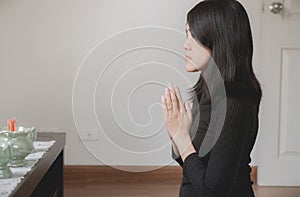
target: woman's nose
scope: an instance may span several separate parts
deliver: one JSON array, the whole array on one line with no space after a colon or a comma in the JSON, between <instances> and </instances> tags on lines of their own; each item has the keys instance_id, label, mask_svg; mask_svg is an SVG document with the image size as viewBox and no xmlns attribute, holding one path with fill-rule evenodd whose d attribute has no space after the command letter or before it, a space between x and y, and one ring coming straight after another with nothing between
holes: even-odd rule
<instances>
[{"instance_id":1,"label":"woman's nose","mask_svg":"<svg viewBox=\"0 0 300 197\"><path fill-rule=\"evenodd\" d=\"M186 42L184 44L184 49L186 50L190 50L190 48L188 44L188 40L186 40Z\"/></svg>"}]
</instances>

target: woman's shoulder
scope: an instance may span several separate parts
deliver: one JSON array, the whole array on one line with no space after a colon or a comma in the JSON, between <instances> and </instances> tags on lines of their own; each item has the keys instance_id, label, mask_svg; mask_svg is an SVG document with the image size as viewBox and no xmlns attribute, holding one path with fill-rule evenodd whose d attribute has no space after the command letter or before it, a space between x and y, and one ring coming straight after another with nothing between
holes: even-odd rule
<instances>
[{"instance_id":1,"label":"woman's shoulder","mask_svg":"<svg viewBox=\"0 0 300 197\"><path fill-rule=\"evenodd\" d=\"M243 108L243 110L257 109L258 112L258 110L260 102L260 98L259 100L250 89L245 88L235 93L230 92L230 93L226 92L226 95L215 95L212 97L210 97L209 102L202 102L203 98L199 98L198 103L193 103L193 105L200 107L201 112L202 111L211 111L209 110L216 111L223 111L227 109L232 109L235 111ZM207 101L208 99L204 100Z\"/></svg>"}]
</instances>

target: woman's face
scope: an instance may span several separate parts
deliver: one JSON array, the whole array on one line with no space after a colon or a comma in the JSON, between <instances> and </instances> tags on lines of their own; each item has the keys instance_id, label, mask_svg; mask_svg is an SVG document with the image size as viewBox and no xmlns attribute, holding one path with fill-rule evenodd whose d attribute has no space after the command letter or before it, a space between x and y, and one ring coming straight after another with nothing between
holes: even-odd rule
<instances>
[{"instance_id":1,"label":"woman's face","mask_svg":"<svg viewBox=\"0 0 300 197\"><path fill-rule=\"evenodd\" d=\"M187 23L186 30L187 34L187 38L185 44L184 43L184 48L186 51L186 70L189 72L194 72L201 71L205 68L209 61L211 56L211 51L199 43L192 37L189 27L189 26Z\"/></svg>"}]
</instances>

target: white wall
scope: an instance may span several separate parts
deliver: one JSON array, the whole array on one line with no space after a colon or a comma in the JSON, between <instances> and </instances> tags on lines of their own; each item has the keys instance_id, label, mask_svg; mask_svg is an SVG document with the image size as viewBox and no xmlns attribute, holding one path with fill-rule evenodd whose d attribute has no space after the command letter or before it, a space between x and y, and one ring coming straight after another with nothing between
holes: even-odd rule
<instances>
[{"instance_id":1,"label":"white wall","mask_svg":"<svg viewBox=\"0 0 300 197\"><path fill-rule=\"evenodd\" d=\"M109 40L93 51L94 47L106 38L125 29L144 26L158 26L170 28L184 32L187 11L199 1L193 0L186 1L176 0L153 1L137 0L122 1L112 0L55 0L51 1L37 0L18 1L14 0L1 0L0 5L0 87L1 91L0 116L0 125L4 125L7 119L13 116L17 117L20 125L29 126L35 126L42 130L67 132L67 142L65 151L66 164L99 164L98 160L87 151L86 145L102 162L119 165L166 165L170 160L170 148L167 146L144 157L139 154L134 154L129 150L128 156L111 144L99 130L96 123L92 127L86 123L95 119L95 114L91 114L87 106L75 106L74 115L80 119L75 121L81 135L88 129L96 130L97 140L93 141L86 141L84 146L78 135L73 119L72 100L72 93L75 79L79 79L89 89L91 84L95 91L95 111L99 117L99 121L107 135L111 135L115 143L126 149L139 152L154 150L169 142L164 130L159 130L161 125L161 110L157 107L164 89L158 85L144 86L129 100L130 83L141 79L131 78L124 82L119 81L119 93L117 85L114 98L110 99L111 88L117 83L112 79L125 79L121 76L135 65L131 61L146 59L158 61L172 65L169 69L159 72L159 65L153 63L155 73L142 73L142 77L146 82L146 76L153 76L154 81L164 83L171 82L179 84L186 99L185 89L198 78L195 74L184 73L183 60L168 52L156 50L143 50L132 53L112 65L103 76L106 81L102 81L97 85L91 82L97 78L106 66L98 62L85 73L83 68L88 65L88 61L101 61L123 46L135 45L135 40L144 40L141 36L147 36L145 39L162 46L166 45L183 54L183 44L184 38L174 31L154 29L153 34L144 32L134 31L129 35L128 39L123 35L115 37L115 44ZM153 138L146 141L141 137L139 141L119 133L124 126L127 131L135 127L122 121L129 114L124 112L124 117L112 116L112 109L117 109L120 114L128 108L116 105L123 100L125 94L126 100L135 104L131 107L133 120L141 124L150 124L139 132L130 134L146 136L145 132L149 131ZM254 31L255 51L254 65L259 77L260 55L260 1L242 0L249 12ZM83 89L81 93L77 92L73 101L93 105L92 98L89 91L86 95ZM257 164L255 148L253 155L253 164ZM116 101L112 105L102 104L110 100ZM87 116L80 115L87 108ZM150 132L154 129L159 131L156 135ZM89 51L91 55L83 62ZM165 31L172 33L169 38ZM133 77L141 73L132 73ZM131 39L133 34L137 39ZM127 87L129 92L123 92ZM93 72L92 68L99 69ZM143 108L145 103L148 108ZM165 39L169 43L163 43ZM75 83L74 89L78 88ZM118 42L119 37L122 42ZM168 75L169 70L172 75Z\"/></svg>"}]
</instances>

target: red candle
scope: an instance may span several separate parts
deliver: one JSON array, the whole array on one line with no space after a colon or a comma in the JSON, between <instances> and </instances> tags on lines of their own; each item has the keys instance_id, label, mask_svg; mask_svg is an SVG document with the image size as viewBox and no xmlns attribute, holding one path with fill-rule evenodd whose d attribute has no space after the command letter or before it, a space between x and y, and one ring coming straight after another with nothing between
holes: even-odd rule
<instances>
[{"instance_id":1,"label":"red candle","mask_svg":"<svg viewBox=\"0 0 300 197\"><path fill-rule=\"evenodd\" d=\"M8 118L7 125L7 129L8 131L12 131L12 132L16 131L16 118L12 119L13 120L9 119Z\"/></svg>"},{"instance_id":2,"label":"red candle","mask_svg":"<svg viewBox=\"0 0 300 197\"><path fill-rule=\"evenodd\" d=\"M16 131L16 118L14 118L12 122L13 122L13 131Z\"/></svg>"}]
</instances>

